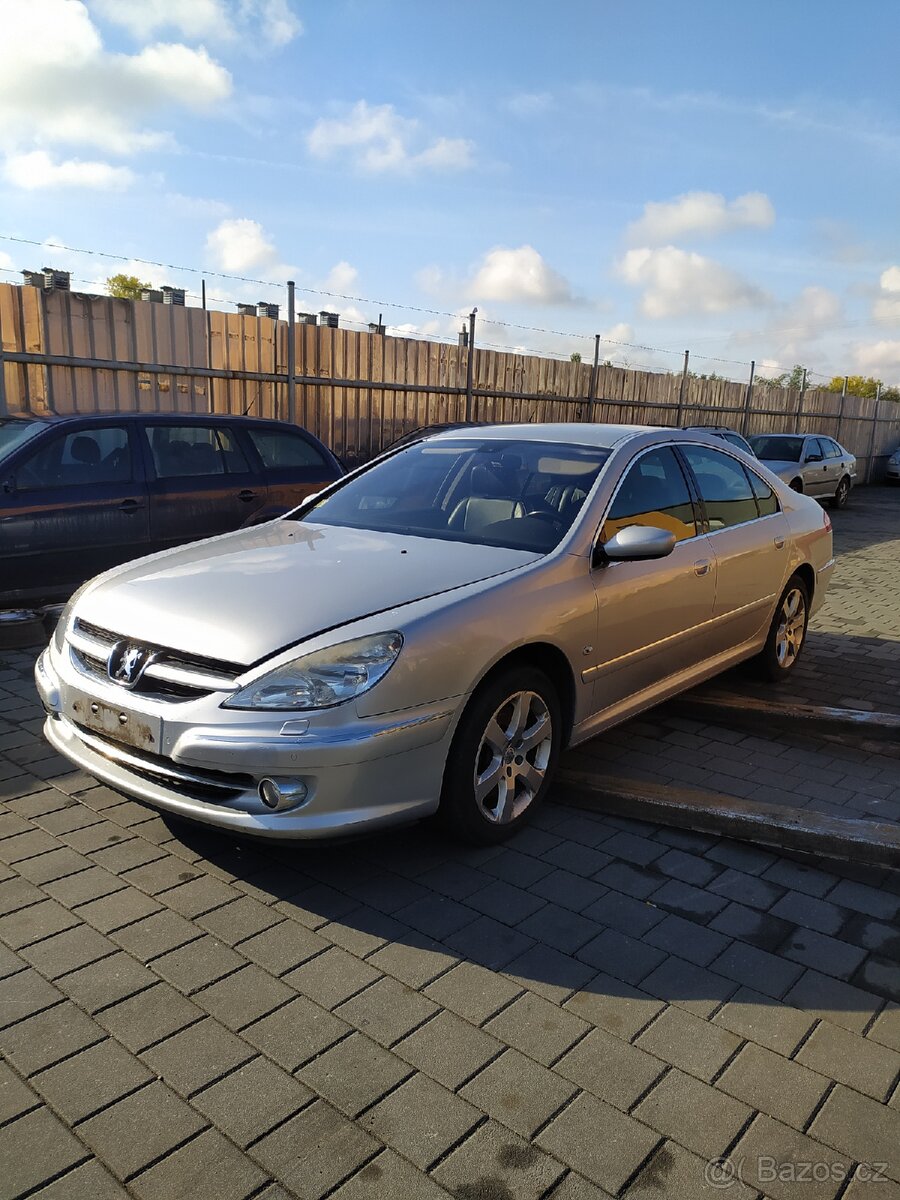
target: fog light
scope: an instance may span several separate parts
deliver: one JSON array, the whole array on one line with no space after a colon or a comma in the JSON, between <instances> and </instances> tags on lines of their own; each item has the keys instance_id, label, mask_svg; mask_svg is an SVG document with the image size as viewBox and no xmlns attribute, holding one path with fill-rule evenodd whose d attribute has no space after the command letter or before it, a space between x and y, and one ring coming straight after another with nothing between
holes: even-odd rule
<instances>
[{"instance_id":1,"label":"fog light","mask_svg":"<svg viewBox=\"0 0 900 1200\"><path fill-rule=\"evenodd\" d=\"M282 779L277 781L269 778L261 780L258 789L258 793L263 804L272 811L281 811L299 806L307 799L308 787L303 781L294 779Z\"/></svg>"}]
</instances>

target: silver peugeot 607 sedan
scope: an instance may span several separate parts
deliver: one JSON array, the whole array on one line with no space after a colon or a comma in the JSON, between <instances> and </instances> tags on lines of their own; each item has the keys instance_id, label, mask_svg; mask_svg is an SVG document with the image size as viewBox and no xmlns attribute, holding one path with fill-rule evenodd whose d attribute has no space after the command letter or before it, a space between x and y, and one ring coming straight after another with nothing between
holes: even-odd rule
<instances>
[{"instance_id":1,"label":"silver peugeot 607 sedan","mask_svg":"<svg viewBox=\"0 0 900 1200\"><path fill-rule=\"evenodd\" d=\"M72 598L35 670L50 743L78 766L116 790L163 810L235 831L290 838L314 838L436 815L451 830L473 840L498 841L520 826L546 795L561 751L742 660L753 658L771 679L787 677L801 653L809 617L821 603L833 568L831 525L823 510L738 449L698 432L591 424L552 424L451 430L381 457L275 521L131 562L90 581Z\"/></svg>"}]
</instances>

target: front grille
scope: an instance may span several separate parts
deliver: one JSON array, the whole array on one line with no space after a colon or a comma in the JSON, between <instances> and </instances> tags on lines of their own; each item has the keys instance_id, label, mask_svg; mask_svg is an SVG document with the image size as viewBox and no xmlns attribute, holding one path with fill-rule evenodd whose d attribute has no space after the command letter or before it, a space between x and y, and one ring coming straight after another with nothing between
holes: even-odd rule
<instances>
[{"instance_id":1,"label":"front grille","mask_svg":"<svg viewBox=\"0 0 900 1200\"><path fill-rule=\"evenodd\" d=\"M133 774L190 798L216 802L223 802L255 789L255 780L248 774L225 772L199 767L183 767L166 757L130 747L124 747L113 739L76 723L80 737L91 749L125 768Z\"/></svg>"},{"instance_id":2,"label":"front grille","mask_svg":"<svg viewBox=\"0 0 900 1200\"><path fill-rule=\"evenodd\" d=\"M246 669L239 664L192 655L148 643L136 643L151 652L151 659L136 686L130 689L135 694L170 702L197 699L217 691L230 692L236 688L236 678ZM99 682L108 683L107 661L114 646L122 639L121 635L76 618L67 642L73 659L80 673Z\"/></svg>"}]
</instances>

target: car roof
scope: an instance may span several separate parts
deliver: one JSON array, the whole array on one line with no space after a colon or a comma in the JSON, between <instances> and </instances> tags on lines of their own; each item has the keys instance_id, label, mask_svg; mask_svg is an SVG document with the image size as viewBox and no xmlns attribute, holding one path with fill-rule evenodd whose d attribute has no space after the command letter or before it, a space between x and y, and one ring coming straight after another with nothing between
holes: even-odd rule
<instances>
[{"instance_id":1,"label":"car roof","mask_svg":"<svg viewBox=\"0 0 900 1200\"><path fill-rule=\"evenodd\" d=\"M619 442L642 433L657 432L678 433L678 430L644 425L621 425L581 422L548 422L544 423L510 424L481 424L443 431L430 436L428 441L470 440L474 437L487 437L493 440L516 441L551 441L610 449Z\"/></svg>"},{"instance_id":2,"label":"car roof","mask_svg":"<svg viewBox=\"0 0 900 1200\"><path fill-rule=\"evenodd\" d=\"M0 418L4 422L8 420L20 420L24 422L39 422L49 425L59 425L76 422L89 424L127 421L143 421L176 420L180 423L191 424L206 424L210 421L243 424L279 425L283 427L302 429L290 422L266 417L212 412L208 413L186 413L174 411L146 412L122 412L113 410L104 412L59 414L34 414L22 413Z\"/></svg>"}]
</instances>

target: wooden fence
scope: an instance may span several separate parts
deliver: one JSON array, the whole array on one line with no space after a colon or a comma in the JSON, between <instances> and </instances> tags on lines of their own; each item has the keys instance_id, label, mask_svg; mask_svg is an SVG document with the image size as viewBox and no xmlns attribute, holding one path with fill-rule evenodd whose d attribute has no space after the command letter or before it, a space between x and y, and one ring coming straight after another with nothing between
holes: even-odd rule
<instances>
[{"instance_id":1,"label":"wooden fence","mask_svg":"<svg viewBox=\"0 0 900 1200\"><path fill-rule=\"evenodd\" d=\"M365 461L404 433L430 423L463 420L468 412L478 421L589 421L661 425L724 424L746 432L817 431L833 436L858 456L861 479L877 478L886 457L900 444L900 405L817 390L796 390L609 367L476 348L468 383L468 349L446 343L296 324L294 382L287 380L289 324L268 318L0 284L0 414L117 411L221 412L297 419L350 463Z\"/></svg>"}]
</instances>

